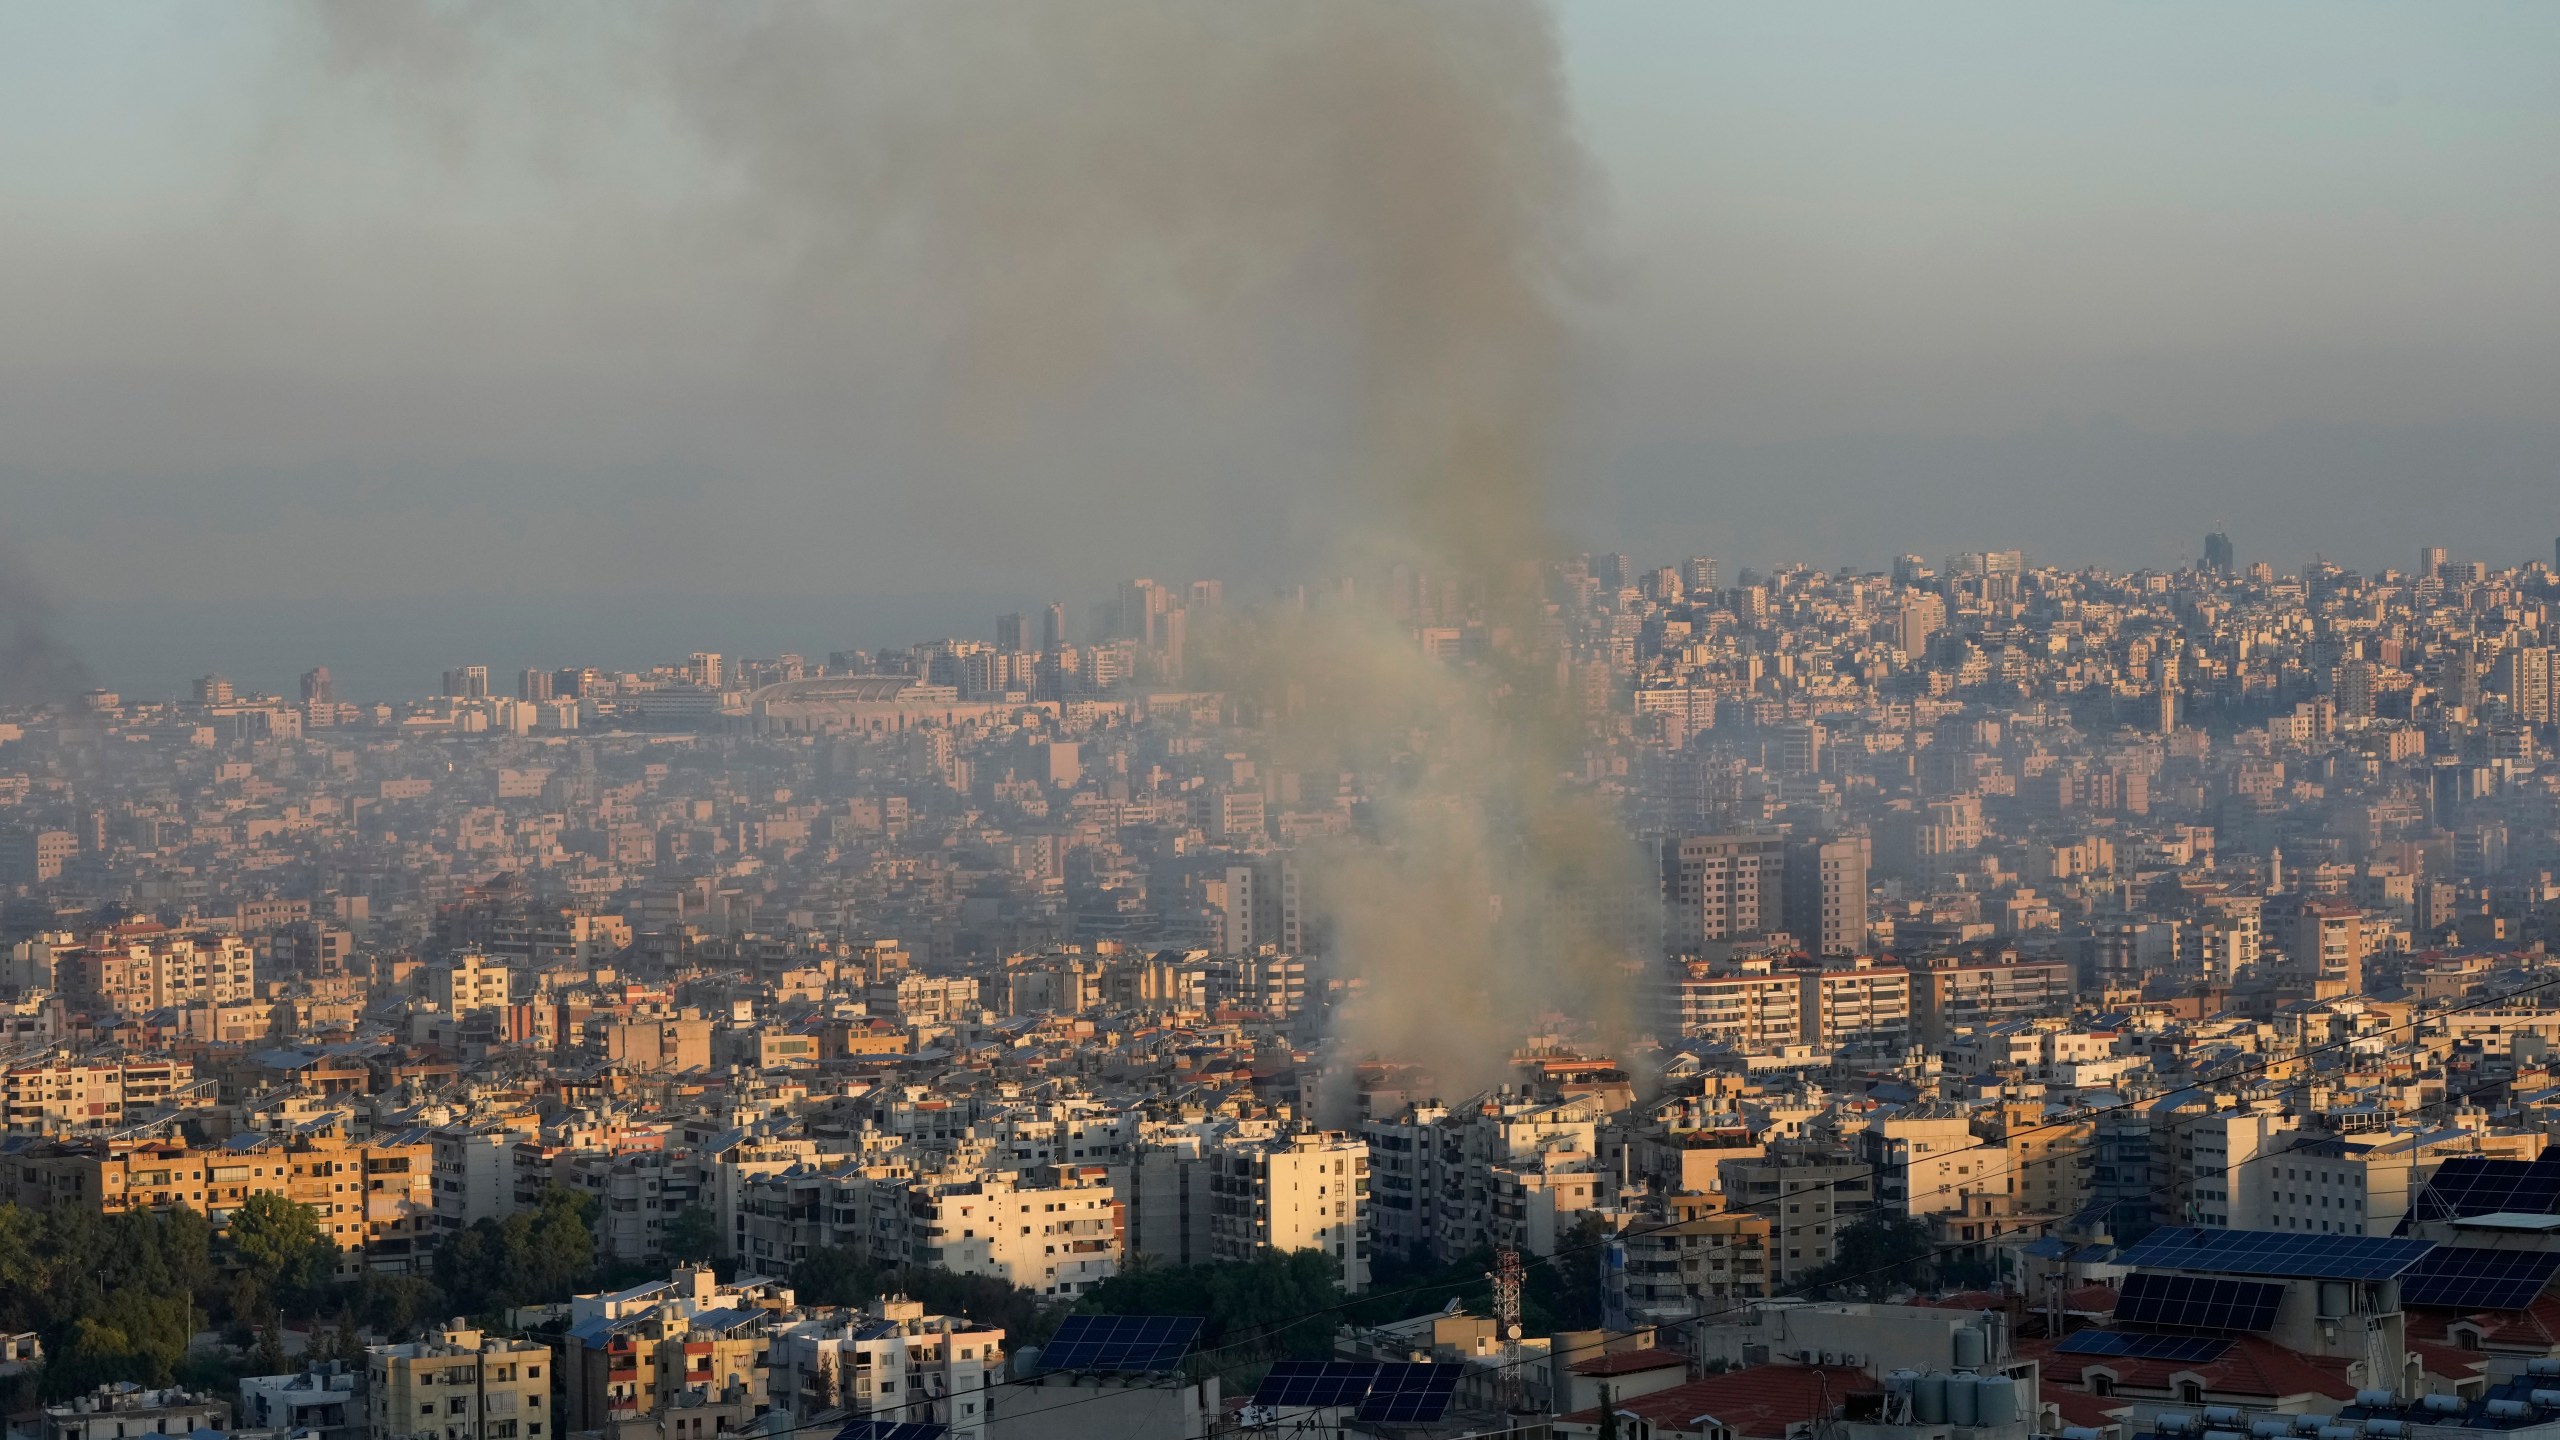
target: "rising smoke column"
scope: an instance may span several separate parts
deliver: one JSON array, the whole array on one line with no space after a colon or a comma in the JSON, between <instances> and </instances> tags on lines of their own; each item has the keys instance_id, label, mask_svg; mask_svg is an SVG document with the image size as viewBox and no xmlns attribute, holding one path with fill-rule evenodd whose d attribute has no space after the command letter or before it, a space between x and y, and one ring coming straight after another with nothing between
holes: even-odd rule
<instances>
[{"instance_id":1,"label":"rising smoke column","mask_svg":"<svg viewBox=\"0 0 2560 1440\"><path fill-rule=\"evenodd\" d=\"M0 706L33 705L70 698L91 686L86 667L56 633L54 608L48 594L27 572L22 560L0 549Z\"/></svg>"},{"instance_id":2,"label":"rising smoke column","mask_svg":"<svg viewBox=\"0 0 2560 1440\"><path fill-rule=\"evenodd\" d=\"M823 393L870 315L921 303L941 317L939 435L948 490L991 511L1021 498L1009 450L1042 446L1039 425L1143 352L1237 384L1305 386L1341 443L1307 488L1321 501L1344 569L1424 575L1434 615L1470 635L1467 659L1424 661L1411 622L1373 583L1347 602L1246 616L1202 642L1208 669L1267 724L1281 764L1315 779L1347 774L1367 794L1358 836L1311 851L1311 903L1366 997L1347 1016L1350 1049L1430 1065L1454 1091L1500 1078L1510 1048L1543 1009L1622 1014L1619 917L1642 891L1641 868L1614 817L1572 783L1583 725L1544 606L1551 446L1567 345L1562 298L1575 264L1585 187L1548 15L1528 0L928 3L489 7L328 3L315 8L336 71L427 116L440 149L493 84L541 92L556 110L669 119L708 164L739 237L784 255L768 362ZM1096 507L1141 502L1104 464L1079 466L1067 445L1046 475Z\"/></svg>"}]
</instances>

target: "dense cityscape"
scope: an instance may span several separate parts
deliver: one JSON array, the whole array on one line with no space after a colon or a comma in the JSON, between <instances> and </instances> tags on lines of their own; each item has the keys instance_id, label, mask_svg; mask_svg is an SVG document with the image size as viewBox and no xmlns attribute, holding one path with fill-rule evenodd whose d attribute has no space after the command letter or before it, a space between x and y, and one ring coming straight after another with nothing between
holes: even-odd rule
<instances>
[{"instance_id":1,"label":"dense cityscape","mask_svg":"<svg viewBox=\"0 0 2560 1440\"><path fill-rule=\"evenodd\" d=\"M1799 1436L1806 1422L2125 1438L2252 1410L2303 1436L2538 1424L2559 1366L2560 1172L2538 1159L2559 1118L2560 772L2552 768L2560 571L2412 551L2410 569L2273 571L2212 534L2192 567L2113 574L1988 549L1871 572L1589 556L1548 566L1537 627L1573 721L1569 785L1607 806L1658 891L1590 895L1624 1002L1549 1014L1477 1089L1341 1033L1366 983L1309 859L1369 828L1428 744L1383 748L1373 770L1296 769L1255 705L1203 682L1233 612L1368 603L1393 614L1408 667L1482 672L1525 643L1455 586L1406 570L1241 602L1216 581L1129 581L1098 605L1001 616L975 637L815 657L694 654L640 673L454 665L417 699L351 702L316 664L293 697L242 693L216 672L172 702L97 692L13 711L0 726L0 881L6 881L4 1345L27 1435L59 1440L210 1430L354 1440L917 1434Z\"/></svg>"}]
</instances>

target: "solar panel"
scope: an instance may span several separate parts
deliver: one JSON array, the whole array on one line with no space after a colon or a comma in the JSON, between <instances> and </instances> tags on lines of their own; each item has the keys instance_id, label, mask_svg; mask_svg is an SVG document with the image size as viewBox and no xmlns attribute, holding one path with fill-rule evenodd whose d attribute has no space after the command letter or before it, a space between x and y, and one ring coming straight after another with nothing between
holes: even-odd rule
<instances>
[{"instance_id":1,"label":"solar panel","mask_svg":"<svg viewBox=\"0 0 2560 1440\"><path fill-rule=\"evenodd\" d=\"M2560 1147L2531 1162L2471 1156L2451 1158L2439 1167L2411 1209L2411 1218L2421 1221L2463 1218L2492 1213L2560 1214Z\"/></svg>"},{"instance_id":2,"label":"solar panel","mask_svg":"<svg viewBox=\"0 0 2560 1440\"><path fill-rule=\"evenodd\" d=\"M1462 1367L1458 1365L1383 1363L1355 1417L1362 1423L1431 1423L1442 1419L1453 1402Z\"/></svg>"},{"instance_id":3,"label":"solar panel","mask_svg":"<svg viewBox=\"0 0 2560 1440\"><path fill-rule=\"evenodd\" d=\"M1322 1408L1356 1404L1369 1393L1380 1366L1374 1362L1283 1361L1274 1364L1254 1393L1252 1403L1261 1407Z\"/></svg>"},{"instance_id":4,"label":"solar panel","mask_svg":"<svg viewBox=\"0 0 2560 1440\"><path fill-rule=\"evenodd\" d=\"M837 1432L833 1440L941 1440L948 1432L948 1425L931 1422L901 1422L873 1419L854 1420Z\"/></svg>"},{"instance_id":5,"label":"solar panel","mask_svg":"<svg viewBox=\"0 0 2560 1440\"><path fill-rule=\"evenodd\" d=\"M2140 1273L2126 1277L2113 1314L2117 1322L2177 1326L2197 1329L2263 1331L2273 1326L2286 1287L2279 1283Z\"/></svg>"},{"instance_id":6,"label":"solar panel","mask_svg":"<svg viewBox=\"0 0 2560 1440\"><path fill-rule=\"evenodd\" d=\"M1073 1315L1066 1317L1042 1352L1042 1364L1049 1369L1130 1373L1148 1373L1175 1370L1194 1342L1204 1322L1196 1317Z\"/></svg>"},{"instance_id":7,"label":"solar panel","mask_svg":"<svg viewBox=\"0 0 2560 1440\"><path fill-rule=\"evenodd\" d=\"M2403 1304L2474 1310L2514 1310L2528 1307L2556 1273L2560 1273L2560 1253L2438 1247L2400 1278Z\"/></svg>"},{"instance_id":8,"label":"solar panel","mask_svg":"<svg viewBox=\"0 0 2560 1440\"><path fill-rule=\"evenodd\" d=\"M2229 1349L2233 1341L2223 1336L2190 1336L2097 1330L2086 1330L2068 1336L2056 1348L2058 1353L2157 1359L2180 1363L2204 1363L2216 1359Z\"/></svg>"},{"instance_id":9,"label":"solar panel","mask_svg":"<svg viewBox=\"0 0 2560 1440\"><path fill-rule=\"evenodd\" d=\"M2377 1280L2395 1278L2427 1253L2433 1242L2383 1237L2163 1226L2119 1256L2118 1263L2134 1269L2187 1269L2233 1274L2349 1280Z\"/></svg>"}]
</instances>

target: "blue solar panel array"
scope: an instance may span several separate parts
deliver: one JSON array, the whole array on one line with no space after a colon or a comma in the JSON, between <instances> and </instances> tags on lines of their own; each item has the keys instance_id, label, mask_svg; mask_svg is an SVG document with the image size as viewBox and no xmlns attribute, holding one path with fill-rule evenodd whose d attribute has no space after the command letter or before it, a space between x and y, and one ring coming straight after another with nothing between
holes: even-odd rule
<instances>
[{"instance_id":1,"label":"blue solar panel array","mask_svg":"<svg viewBox=\"0 0 2560 1440\"><path fill-rule=\"evenodd\" d=\"M2115 1321L2214 1330L2263 1331L2273 1326L2286 1287L2280 1283L2138 1273L2125 1278L2114 1312Z\"/></svg>"},{"instance_id":2,"label":"blue solar panel array","mask_svg":"<svg viewBox=\"0 0 2560 1440\"><path fill-rule=\"evenodd\" d=\"M2531 1162L2472 1156L2450 1158L2439 1167L2410 1210L2410 1219L2421 1221L2462 1218L2493 1213L2560 1214L2560 1147L2553 1147Z\"/></svg>"},{"instance_id":3,"label":"blue solar panel array","mask_svg":"<svg viewBox=\"0 0 2560 1440\"><path fill-rule=\"evenodd\" d=\"M901 1422L873 1419L854 1420L836 1433L832 1440L941 1440L948 1432L948 1425L930 1422Z\"/></svg>"},{"instance_id":4,"label":"blue solar panel array","mask_svg":"<svg viewBox=\"0 0 2560 1440\"><path fill-rule=\"evenodd\" d=\"M1432 1423L1443 1418L1454 1400L1462 1365L1387 1363L1382 1366L1354 1418L1363 1423Z\"/></svg>"},{"instance_id":5,"label":"blue solar panel array","mask_svg":"<svg viewBox=\"0 0 2560 1440\"><path fill-rule=\"evenodd\" d=\"M2432 1248L2432 1242L2397 1238L2163 1226L2121 1255L2118 1263L2136 1269L2188 1269L2236 1274L2368 1281L2393 1278L2411 1267Z\"/></svg>"},{"instance_id":6,"label":"blue solar panel array","mask_svg":"<svg viewBox=\"0 0 2560 1440\"><path fill-rule=\"evenodd\" d=\"M1322 1408L1357 1404L1369 1393L1380 1369L1376 1362L1278 1361L1254 1392L1252 1403L1261 1407Z\"/></svg>"},{"instance_id":7,"label":"blue solar panel array","mask_svg":"<svg viewBox=\"0 0 2560 1440\"><path fill-rule=\"evenodd\" d=\"M2229 1349L2233 1341L2223 1336L2192 1336L2097 1330L2086 1330L2069 1335L2056 1348L2058 1353L2157 1359L2181 1363L2205 1363L2219 1358Z\"/></svg>"},{"instance_id":8,"label":"blue solar panel array","mask_svg":"<svg viewBox=\"0 0 2560 1440\"><path fill-rule=\"evenodd\" d=\"M2403 1304L2474 1310L2514 1310L2529 1307L2560 1268L2560 1253L2454 1248L2438 1247L2400 1278Z\"/></svg>"},{"instance_id":9,"label":"blue solar panel array","mask_svg":"<svg viewBox=\"0 0 2560 1440\"><path fill-rule=\"evenodd\" d=\"M1071 1315L1065 1318L1042 1352L1041 1363L1047 1369L1123 1373L1152 1373L1176 1370L1198 1336L1204 1321L1195 1317Z\"/></svg>"}]
</instances>

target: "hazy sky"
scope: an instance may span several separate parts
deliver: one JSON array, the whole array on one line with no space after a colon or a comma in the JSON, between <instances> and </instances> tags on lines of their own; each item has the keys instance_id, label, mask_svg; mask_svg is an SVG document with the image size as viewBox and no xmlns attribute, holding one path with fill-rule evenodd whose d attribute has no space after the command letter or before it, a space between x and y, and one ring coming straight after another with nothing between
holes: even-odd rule
<instances>
[{"instance_id":1,"label":"hazy sky","mask_svg":"<svg viewBox=\"0 0 2560 1440\"><path fill-rule=\"evenodd\" d=\"M0 1L0 533L58 593L68 629L136 670L151 616L282 616L317 649L336 643L328 617L407 596L473 616L517 597L608 610L610 596L716 596L751 609L813 596L1080 594L1117 573L1268 572L1323 529L1327 378L1283 325L1247 373L1207 375L1143 350L1002 424L1002 454L957 461L939 441L941 311L886 266L811 303L788 222L733 203L737 179L648 106L609 104L599 87L438 67L331 81L301 12L289 6ZM2504 561L2550 555L2560 492L2560 7L2541 5L1620 4L1560 7L1570 87L1598 184L1557 516L1597 547L1834 565L1998 543L2056 560L2171 565L2223 524L2248 558L2404 565L2424 541Z\"/></svg>"}]
</instances>

